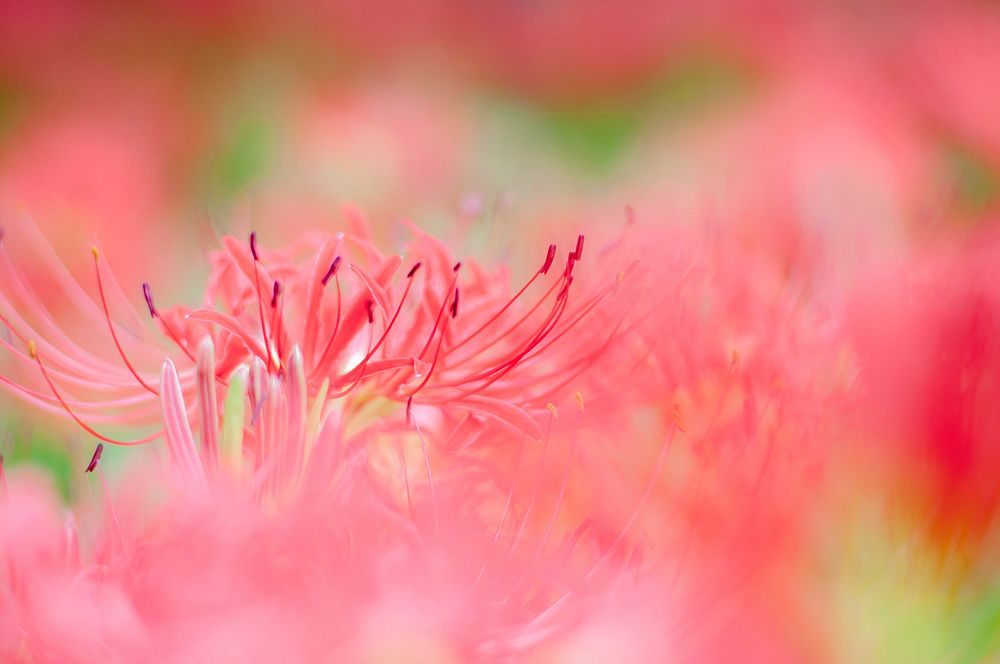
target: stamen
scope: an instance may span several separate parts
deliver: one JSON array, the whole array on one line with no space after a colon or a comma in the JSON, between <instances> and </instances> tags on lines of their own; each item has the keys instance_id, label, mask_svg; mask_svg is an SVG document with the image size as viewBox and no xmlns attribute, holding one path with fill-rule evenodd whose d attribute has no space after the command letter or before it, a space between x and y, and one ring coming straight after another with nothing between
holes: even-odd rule
<instances>
[{"instance_id":1,"label":"stamen","mask_svg":"<svg viewBox=\"0 0 1000 664\"><path fill-rule=\"evenodd\" d=\"M451 317L453 318L457 317L459 301L459 289L457 286L454 291L454 298L450 308Z\"/></svg>"},{"instance_id":2,"label":"stamen","mask_svg":"<svg viewBox=\"0 0 1000 664\"><path fill-rule=\"evenodd\" d=\"M252 231L249 239L251 252L253 257L254 261L259 261L259 257L257 249L257 245L256 232Z\"/></svg>"},{"instance_id":3,"label":"stamen","mask_svg":"<svg viewBox=\"0 0 1000 664\"><path fill-rule=\"evenodd\" d=\"M143 282L142 287L143 295L147 305L150 315L154 319L158 317L158 313L155 306L150 286L147 282Z\"/></svg>"},{"instance_id":4,"label":"stamen","mask_svg":"<svg viewBox=\"0 0 1000 664\"><path fill-rule=\"evenodd\" d=\"M113 524L123 550L126 548L125 539L118 516L113 503L107 482L102 470L99 467L99 462L102 456L104 448L103 443L99 443L96 448L91 460L84 472L91 473L96 470L98 476L101 483L104 495L106 508Z\"/></svg>"},{"instance_id":5,"label":"stamen","mask_svg":"<svg viewBox=\"0 0 1000 664\"><path fill-rule=\"evenodd\" d=\"M277 370L282 370L281 358L283 357L282 339L283 309L284 301L279 299L282 293L282 289L281 282L276 280L273 285L271 304L272 311L271 324L272 336L274 339L274 343L269 349L274 365Z\"/></svg>"},{"instance_id":6,"label":"stamen","mask_svg":"<svg viewBox=\"0 0 1000 664\"><path fill-rule=\"evenodd\" d=\"M468 383L475 380L487 380L483 385L464 391L460 396L465 396L477 393L494 383L512 370L515 366L538 346L558 325L567 305L568 299L568 287L572 280L567 278L556 282L536 305L518 323L511 327L508 333L520 326L534 310L550 295L552 291L560 282L565 280L566 284L561 290L552 309L543 322L541 326L521 349L506 360L473 375L444 384L444 386L454 386ZM469 356L465 361L481 353L485 349L480 349Z\"/></svg>"},{"instance_id":7,"label":"stamen","mask_svg":"<svg viewBox=\"0 0 1000 664\"><path fill-rule=\"evenodd\" d=\"M337 292L337 301L334 327L320 356L320 358L313 367L310 377L316 373L323 366L337 336L341 320L342 293L339 280L339 275L336 274L336 269L331 266L331 272L335 280ZM335 265L339 265L339 258L333 262Z\"/></svg>"},{"instance_id":8,"label":"stamen","mask_svg":"<svg viewBox=\"0 0 1000 664\"><path fill-rule=\"evenodd\" d=\"M322 285L325 286L331 277L336 275L342 260L341 256L337 256L332 262L326 273L321 281Z\"/></svg>"},{"instance_id":9,"label":"stamen","mask_svg":"<svg viewBox=\"0 0 1000 664\"><path fill-rule=\"evenodd\" d=\"M567 264L565 270L565 276L568 278L572 278L573 269L576 263L576 259L575 252L570 252L567 259Z\"/></svg>"},{"instance_id":10,"label":"stamen","mask_svg":"<svg viewBox=\"0 0 1000 664\"><path fill-rule=\"evenodd\" d=\"M421 262L416 262L412 267L406 275L408 279L413 277L417 271L418 271L422 264Z\"/></svg>"},{"instance_id":11,"label":"stamen","mask_svg":"<svg viewBox=\"0 0 1000 664\"><path fill-rule=\"evenodd\" d=\"M374 326L370 324L368 329L367 352L357 366L340 378L346 381L351 380L351 375L356 373L352 383L340 391L330 395L328 398L333 399L339 399L354 391L364 377L369 361L373 354Z\"/></svg>"},{"instance_id":12,"label":"stamen","mask_svg":"<svg viewBox=\"0 0 1000 664\"><path fill-rule=\"evenodd\" d=\"M682 433L686 433L686 426L680 410L680 405L674 402L670 417L673 423Z\"/></svg>"},{"instance_id":13,"label":"stamen","mask_svg":"<svg viewBox=\"0 0 1000 664\"><path fill-rule=\"evenodd\" d=\"M410 398L422 390L428 383L436 368L440 354L441 348L445 337L444 330L446 324L442 326L442 331L439 337L430 366L422 381L418 384L416 388L409 392L406 396Z\"/></svg>"},{"instance_id":14,"label":"stamen","mask_svg":"<svg viewBox=\"0 0 1000 664\"><path fill-rule=\"evenodd\" d=\"M418 423L416 419L411 416L410 421L417 433L425 463L431 497L434 522L434 533L436 538L439 533L439 517L435 485L432 473L431 466L426 444ZM408 411L409 409L409 402L412 401L412 395L408 401Z\"/></svg>"},{"instance_id":15,"label":"stamen","mask_svg":"<svg viewBox=\"0 0 1000 664\"><path fill-rule=\"evenodd\" d=\"M584 240L585 238L583 234L578 236L575 251L573 252L576 261L580 261L582 259L582 255L584 244Z\"/></svg>"},{"instance_id":16,"label":"stamen","mask_svg":"<svg viewBox=\"0 0 1000 664\"><path fill-rule=\"evenodd\" d=\"M679 427L674 426L667 437L661 445L654 466L644 490L631 514L616 538L586 576L586 580L591 579L607 562L614 551L624 539L629 530L633 527L650 496L661 470L668 451L671 446Z\"/></svg>"},{"instance_id":17,"label":"stamen","mask_svg":"<svg viewBox=\"0 0 1000 664\"><path fill-rule=\"evenodd\" d=\"M85 470L86 473L91 473L96 469L101 458L103 453L104 447L104 443L98 443L98 444L88 465Z\"/></svg>"},{"instance_id":18,"label":"stamen","mask_svg":"<svg viewBox=\"0 0 1000 664\"><path fill-rule=\"evenodd\" d=\"M281 282L276 280L273 285L272 293L272 297L270 303L271 309L275 308L278 300L278 298L281 293Z\"/></svg>"},{"instance_id":19,"label":"stamen","mask_svg":"<svg viewBox=\"0 0 1000 664\"><path fill-rule=\"evenodd\" d=\"M508 516L510 512L517 480L521 473L519 473L524 449L526 434L522 432L518 448L512 468L507 496L497 527L492 540L493 547L497 544ZM472 588L477 587L482 578L487 568L492 559L492 556L485 558L479 572L474 580L472 584Z\"/></svg>"},{"instance_id":20,"label":"stamen","mask_svg":"<svg viewBox=\"0 0 1000 664\"><path fill-rule=\"evenodd\" d=\"M430 334L421 351L417 357L422 360L433 342L434 337L441 323L441 319L448 304L447 292L451 292L456 287L458 278L457 272L461 267L461 262L457 262L452 270L455 274L446 294L442 300L440 307ZM440 341L438 345L438 351L440 348Z\"/></svg>"},{"instance_id":21,"label":"stamen","mask_svg":"<svg viewBox=\"0 0 1000 664\"><path fill-rule=\"evenodd\" d=\"M128 446L143 444L156 439L162 434L162 430L141 439L130 441L117 440L106 436L98 432L81 420L65 401L51 379L38 351L35 340L29 340L28 345L29 356L35 360L40 369L45 381L60 404L70 417L82 428L88 433L99 440L112 444Z\"/></svg>"},{"instance_id":22,"label":"stamen","mask_svg":"<svg viewBox=\"0 0 1000 664\"><path fill-rule=\"evenodd\" d=\"M256 231L250 232L250 247L254 262L254 283L257 295L259 320L265 348L271 351L271 345L266 324L264 319L263 304L261 292L258 266L259 260L259 255L257 249ZM267 370L270 372L272 365L272 352L266 352Z\"/></svg>"},{"instance_id":23,"label":"stamen","mask_svg":"<svg viewBox=\"0 0 1000 664\"><path fill-rule=\"evenodd\" d=\"M560 284L566 280L562 277L551 285L536 303L530 307L526 313L518 320L501 333L494 335L492 339L462 358L454 360L454 366L463 365L493 346L498 342L512 334L531 317L552 294ZM464 340L452 348L452 350L462 345L481 332L491 323L499 317L521 295L540 273L536 273L532 278L493 318ZM565 295L565 289L561 289L556 299L556 309ZM547 315L546 321L542 326L542 330L548 324L555 310Z\"/></svg>"},{"instance_id":24,"label":"stamen","mask_svg":"<svg viewBox=\"0 0 1000 664\"><path fill-rule=\"evenodd\" d=\"M384 342L399 316L410 292L413 281L409 280L392 317L389 321L378 340L370 349L366 355L356 368L344 376L346 380L355 370L360 374L355 384L360 382L368 363ZM373 324L373 301L367 300L368 307L369 323ZM410 271L411 276L421 264L419 263Z\"/></svg>"},{"instance_id":25,"label":"stamen","mask_svg":"<svg viewBox=\"0 0 1000 664\"><path fill-rule=\"evenodd\" d=\"M159 315L154 303L153 296L150 285L146 282L142 282L142 287L143 295L152 318L159 319L167 336L173 341L176 346L182 350L192 362L196 362L194 356L182 342L179 336L166 319Z\"/></svg>"},{"instance_id":26,"label":"stamen","mask_svg":"<svg viewBox=\"0 0 1000 664\"><path fill-rule=\"evenodd\" d=\"M554 244L550 244L548 248L545 260L540 270L541 274L546 275L554 261L555 255L558 247Z\"/></svg>"},{"instance_id":27,"label":"stamen","mask_svg":"<svg viewBox=\"0 0 1000 664\"><path fill-rule=\"evenodd\" d=\"M115 346L124 363L132 375L140 384L145 389L154 395L158 395L158 391L146 382L139 374L126 355L118 337L111 319L109 309L106 298L100 269L99 254L98 248L95 245L91 250L94 261L99 293L103 310L107 324Z\"/></svg>"},{"instance_id":28,"label":"stamen","mask_svg":"<svg viewBox=\"0 0 1000 664\"><path fill-rule=\"evenodd\" d=\"M521 520L515 531L508 547L508 556L510 556L518 545L524 533L534 509L544 481L547 477L545 467L551 440L552 423L558 417L553 405L549 404L552 415L548 419L538 464L539 471L536 475L534 483Z\"/></svg>"},{"instance_id":29,"label":"stamen","mask_svg":"<svg viewBox=\"0 0 1000 664\"><path fill-rule=\"evenodd\" d=\"M570 470L572 466L577 440L577 432L574 430L570 443L559 491L549 519L533 558L532 567L537 566L547 545L552 533L565 496ZM527 578L527 573L514 585L508 593L504 601L507 601Z\"/></svg>"},{"instance_id":30,"label":"stamen","mask_svg":"<svg viewBox=\"0 0 1000 664\"><path fill-rule=\"evenodd\" d=\"M370 299L366 301L367 315L369 324L374 324L374 310L373 305L374 305L373 301Z\"/></svg>"},{"instance_id":31,"label":"stamen","mask_svg":"<svg viewBox=\"0 0 1000 664\"><path fill-rule=\"evenodd\" d=\"M556 244L550 244L548 248L545 260L540 269L526 282L524 286L508 300L506 304L502 307L476 330L456 344L450 347L452 351L456 350L484 331L488 327L502 316L525 292L535 281L541 275L546 275L552 264L556 253Z\"/></svg>"},{"instance_id":32,"label":"stamen","mask_svg":"<svg viewBox=\"0 0 1000 664\"><path fill-rule=\"evenodd\" d=\"M403 449L401 440L397 437L396 442L398 458L401 466L401 473L403 477L407 504L407 508L409 519L413 522L413 510L411 493L406 458Z\"/></svg>"}]
</instances>

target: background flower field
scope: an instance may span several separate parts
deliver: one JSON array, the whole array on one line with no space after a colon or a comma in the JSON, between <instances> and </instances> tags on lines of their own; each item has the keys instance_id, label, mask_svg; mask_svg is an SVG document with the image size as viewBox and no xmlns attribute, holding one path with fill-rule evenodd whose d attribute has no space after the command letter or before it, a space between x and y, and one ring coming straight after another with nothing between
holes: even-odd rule
<instances>
[{"instance_id":1,"label":"background flower field","mask_svg":"<svg viewBox=\"0 0 1000 664\"><path fill-rule=\"evenodd\" d=\"M542 661L980 662L1000 658L1000 8L989 2L727 0L353 1L0 2L0 222L2 226L0 447L7 514L0 522L0 656L15 661L167 660ZM305 403L345 387L343 404L282 433L303 451L272 452L289 475L262 473L260 491L245 475L216 481L205 434L224 423L229 372L243 362L249 384L245 444L258 467L271 439L258 429L254 380L282 384L282 407L296 404L292 375L301 370ZM146 375L167 419L190 420L214 509L163 473L187 452L170 435L142 446L105 446L98 475L85 472L98 441L72 419L73 408L116 441L140 438L162 425L160 407L129 376ZM333 286L319 304L315 283L335 253L345 262L322 279L357 298L356 329L335 342ZM244 342L186 314L223 310L252 332ZM196 375L225 365L209 419ZM367 359L397 371L409 357L412 374L367 380ZM63 561L65 523L79 529L79 560ZM328 556L340 571L307 578L295 573ZM68 399L61 408L41 368L47 362ZM155 291L157 316L148 319L142 283ZM255 293L241 275L275 274ZM181 403L168 404L171 359ZM343 448L324 457L324 431Z\"/></svg>"}]
</instances>

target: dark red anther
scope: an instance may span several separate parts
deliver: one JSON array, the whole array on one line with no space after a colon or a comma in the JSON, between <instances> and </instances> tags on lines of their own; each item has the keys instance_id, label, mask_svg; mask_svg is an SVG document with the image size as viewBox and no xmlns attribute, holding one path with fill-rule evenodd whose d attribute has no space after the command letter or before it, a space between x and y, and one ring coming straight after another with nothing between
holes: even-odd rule
<instances>
[{"instance_id":1,"label":"dark red anther","mask_svg":"<svg viewBox=\"0 0 1000 664\"><path fill-rule=\"evenodd\" d=\"M462 265L461 261L457 262L456 262L453 268L453 272L458 272Z\"/></svg>"},{"instance_id":2,"label":"dark red anther","mask_svg":"<svg viewBox=\"0 0 1000 664\"><path fill-rule=\"evenodd\" d=\"M342 258L338 255L332 262L326 273L322 279L321 283L325 286L329 280L331 278L336 274L339 268Z\"/></svg>"},{"instance_id":3,"label":"dark red anther","mask_svg":"<svg viewBox=\"0 0 1000 664\"><path fill-rule=\"evenodd\" d=\"M540 270L541 274L547 274L548 271L553 263L556 254L557 248L555 244L550 244L548 248L545 260Z\"/></svg>"},{"instance_id":4,"label":"dark red anther","mask_svg":"<svg viewBox=\"0 0 1000 664\"><path fill-rule=\"evenodd\" d=\"M407 278L412 278L419 269L423 263L417 261L412 267L407 274Z\"/></svg>"},{"instance_id":5,"label":"dark red anther","mask_svg":"<svg viewBox=\"0 0 1000 664\"><path fill-rule=\"evenodd\" d=\"M575 252L570 252L567 259L567 264L565 272L565 277L571 278L576 261Z\"/></svg>"},{"instance_id":6,"label":"dark red anther","mask_svg":"<svg viewBox=\"0 0 1000 664\"><path fill-rule=\"evenodd\" d=\"M456 317L458 312L459 298L459 288L456 287L455 289L453 302L451 303L450 312L452 318Z\"/></svg>"},{"instance_id":7,"label":"dark red anther","mask_svg":"<svg viewBox=\"0 0 1000 664\"><path fill-rule=\"evenodd\" d=\"M584 244L584 235L580 234L578 237L574 254L576 260L578 261L582 259L582 255Z\"/></svg>"},{"instance_id":8,"label":"dark red anther","mask_svg":"<svg viewBox=\"0 0 1000 664\"><path fill-rule=\"evenodd\" d=\"M374 302L370 299L366 301L368 320L370 324L374 323Z\"/></svg>"},{"instance_id":9,"label":"dark red anther","mask_svg":"<svg viewBox=\"0 0 1000 664\"><path fill-rule=\"evenodd\" d=\"M270 305L272 309L276 307L277 301L281 293L281 282L276 280L273 285L273 290Z\"/></svg>"},{"instance_id":10,"label":"dark red anther","mask_svg":"<svg viewBox=\"0 0 1000 664\"><path fill-rule=\"evenodd\" d=\"M250 233L249 243L252 255L255 261L259 261L259 257L257 249L257 243L256 232L254 231Z\"/></svg>"},{"instance_id":11,"label":"dark red anther","mask_svg":"<svg viewBox=\"0 0 1000 664\"><path fill-rule=\"evenodd\" d=\"M99 462L103 453L104 445L103 443L99 443L96 448L93 454L92 458L85 471L85 472L90 473L96 469Z\"/></svg>"},{"instance_id":12,"label":"dark red anther","mask_svg":"<svg viewBox=\"0 0 1000 664\"><path fill-rule=\"evenodd\" d=\"M412 394L407 400L405 414L406 420L408 424L412 422Z\"/></svg>"},{"instance_id":13,"label":"dark red anther","mask_svg":"<svg viewBox=\"0 0 1000 664\"><path fill-rule=\"evenodd\" d=\"M152 318L156 318L158 314L157 310L154 304L153 297L150 286L147 282L142 282L142 288L143 294L150 314Z\"/></svg>"}]
</instances>

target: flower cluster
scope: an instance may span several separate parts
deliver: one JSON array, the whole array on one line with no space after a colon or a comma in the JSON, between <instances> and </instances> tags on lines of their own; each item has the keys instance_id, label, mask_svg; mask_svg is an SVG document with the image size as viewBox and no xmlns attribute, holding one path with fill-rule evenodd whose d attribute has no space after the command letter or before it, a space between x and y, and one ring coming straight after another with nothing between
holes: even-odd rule
<instances>
[{"instance_id":1,"label":"flower cluster","mask_svg":"<svg viewBox=\"0 0 1000 664\"><path fill-rule=\"evenodd\" d=\"M831 387L813 384L804 362L824 362L830 346L810 312L788 316L787 296L761 268L750 281L737 275L750 263L714 262L711 246L629 225L596 248L581 235L562 254L554 244L539 252L537 266L512 289L507 271L456 258L444 243L412 226L402 255L382 253L353 209L343 232L310 234L271 250L254 233L245 241L227 237L215 253L202 307L161 308L147 283L140 290L161 339L152 338L95 248L92 296L58 263L30 225L9 234L6 242L35 241L39 256L103 337L102 350L88 350L55 320L5 251L0 259L10 287L0 297L9 362L3 385L38 408L63 416L101 441L86 468L100 495L65 516L37 480L11 477L3 504L0 646L5 656L45 661L160 658L169 661L349 660L354 661L539 659L554 662L604 656L636 661L673 652L678 659L739 658L739 649L718 639L720 630L743 635L763 657L799 649L769 610L746 610L767 584L755 582L785 558L798 525L791 497L812 453L804 442L820 423L805 404L818 404ZM166 460L139 460L118 482L105 479L106 444L139 444L165 438ZM156 432L126 441L105 431L153 424ZM779 354L763 340L780 330L790 349ZM718 623L721 603L737 617Z\"/></svg>"}]
</instances>

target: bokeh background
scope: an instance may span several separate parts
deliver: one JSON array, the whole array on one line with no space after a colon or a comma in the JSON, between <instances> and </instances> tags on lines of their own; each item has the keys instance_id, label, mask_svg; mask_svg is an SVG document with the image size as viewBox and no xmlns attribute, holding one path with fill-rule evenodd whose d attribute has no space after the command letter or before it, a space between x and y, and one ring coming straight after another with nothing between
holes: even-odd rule
<instances>
[{"instance_id":1,"label":"bokeh background","mask_svg":"<svg viewBox=\"0 0 1000 664\"><path fill-rule=\"evenodd\" d=\"M991 238L1000 183L1000 6L992 2L729 0L336 0L16 1L0 0L0 208L7 217L30 216L70 267L85 275L97 242L123 285L152 282L165 302L194 298L208 270L202 254L222 232L256 229L265 240L279 243L304 227L342 224L340 205L351 201L366 212L376 233L392 241L396 221L406 217L429 229L468 227L471 252L534 261L544 228L621 227L630 209L640 223L720 231L780 270L805 297L839 307L872 271L899 258ZM984 526L980 554L934 557L916 542L931 511L908 499L908 477L893 452L875 459L834 438L812 518L816 529L793 579L806 593L810 627L830 659L842 661L975 661L996 655L1000 617L995 528ZM67 501L74 500L89 447L78 432L52 430L4 396L0 445L10 467L35 463L54 475ZM1000 451L981 457L994 499Z\"/></svg>"}]
</instances>

